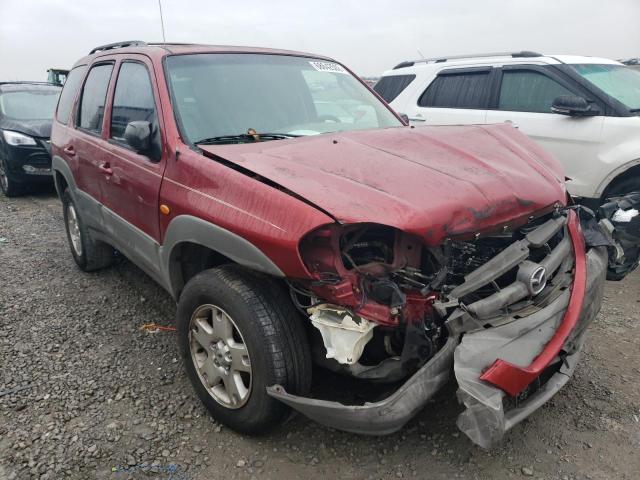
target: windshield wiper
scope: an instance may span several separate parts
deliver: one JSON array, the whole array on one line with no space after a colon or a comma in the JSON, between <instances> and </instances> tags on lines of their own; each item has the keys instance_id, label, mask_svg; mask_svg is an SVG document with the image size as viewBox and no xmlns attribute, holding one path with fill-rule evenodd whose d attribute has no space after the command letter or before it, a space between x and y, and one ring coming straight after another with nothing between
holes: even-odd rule
<instances>
[{"instance_id":1,"label":"windshield wiper","mask_svg":"<svg viewBox=\"0 0 640 480\"><path fill-rule=\"evenodd\" d=\"M629 112L632 113L640 113L640 108L632 108L634 109L629 109Z\"/></svg>"},{"instance_id":2,"label":"windshield wiper","mask_svg":"<svg viewBox=\"0 0 640 480\"><path fill-rule=\"evenodd\" d=\"M195 144L222 144L245 143L257 142L267 140L279 140L300 137L301 135L282 133L245 133L241 134L217 136L202 139L193 143Z\"/></svg>"}]
</instances>

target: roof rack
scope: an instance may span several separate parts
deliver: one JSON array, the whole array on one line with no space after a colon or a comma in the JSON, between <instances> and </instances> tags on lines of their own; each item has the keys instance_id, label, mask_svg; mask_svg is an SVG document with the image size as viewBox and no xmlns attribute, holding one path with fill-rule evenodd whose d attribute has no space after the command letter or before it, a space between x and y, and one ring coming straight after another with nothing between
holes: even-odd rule
<instances>
[{"instance_id":1,"label":"roof rack","mask_svg":"<svg viewBox=\"0 0 640 480\"><path fill-rule=\"evenodd\" d=\"M113 49L129 47L139 47L148 45L143 41L134 40L130 41L126 41L113 43L100 46L96 47L89 52L90 55L100 51L104 51Z\"/></svg>"},{"instance_id":2,"label":"roof rack","mask_svg":"<svg viewBox=\"0 0 640 480\"><path fill-rule=\"evenodd\" d=\"M14 84L29 85L36 85L55 86L60 86L54 83L39 81L0 81L0 85L10 85Z\"/></svg>"},{"instance_id":3,"label":"roof rack","mask_svg":"<svg viewBox=\"0 0 640 480\"><path fill-rule=\"evenodd\" d=\"M195 43L191 43L171 42L147 42L147 45L152 46L173 46L171 45L180 46L185 46L200 45L202 44Z\"/></svg>"},{"instance_id":4,"label":"roof rack","mask_svg":"<svg viewBox=\"0 0 640 480\"><path fill-rule=\"evenodd\" d=\"M411 61L405 61L398 64L393 69L397 69L409 67L419 63L441 63L454 60L493 57L504 57L506 56L514 58L530 58L543 56L542 54L531 51L521 51L517 52L502 52L496 53L474 54L459 55L442 57L425 58Z\"/></svg>"}]
</instances>

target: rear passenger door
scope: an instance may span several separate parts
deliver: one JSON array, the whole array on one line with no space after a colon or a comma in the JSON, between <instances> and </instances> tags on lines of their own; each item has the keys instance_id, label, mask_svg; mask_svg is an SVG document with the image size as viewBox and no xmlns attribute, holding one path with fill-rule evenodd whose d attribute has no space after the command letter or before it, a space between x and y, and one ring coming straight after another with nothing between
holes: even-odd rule
<instances>
[{"instance_id":1,"label":"rear passenger door","mask_svg":"<svg viewBox=\"0 0 640 480\"><path fill-rule=\"evenodd\" d=\"M522 65L510 65L502 67L498 93L495 105L487 114L487 123L511 122L558 159L565 169L567 176L581 178L580 172L589 168L590 161L597 155L601 138L604 116L574 117L553 113L550 108L555 98L562 95L577 95L589 99L589 94L548 66ZM604 112L604 105L597 105L600 110Z\"/></svg>"},{"instance_id":2,"label":"rear passenger door","mask_svg":"<svg viewBox=\"0 0 640 480\"><path fill-rule=\"evenodd\" d=\"M77 171L74 176L82 197L80 207L85 213L85 218L94 227L99 226L93 222L96 218L97 207L103 200L103 191L102 187L104 166L108 159L102 145L105 107L108 89L115 62L111 61L92 65L87 75L81 92L76 114L74 138L64 150L65 154L74 159L77 166Z\"/></svg>"},{"instance_id":3,"label":"rear passenger door","mask_svg":"<svg viewBox=\"0 0 640 480\"><path fill-rule=\"evenodd\" d=\"M109 160L108 170L103 179L104 199L103 204L108 208L104 213L105 227L120 249L143 266L153 267L157 262L155 248L160 239L158 200L162 177L166 163L162 146L162 124L158 106L160 105L152 63L143 55L130 55L119 63L107 120L107 141L105 145ZM136 152L125 140L124 136L127 125L134 121L150 122L152 135L149 151Z\"/></svg>"},{"instance_id":4,"label":"rear passenger door","mask_svg":"<svg viewBox=\"0 0 640 480\"><path fill-rule=\"evenodd\" d=\"M440 71L434 79L419 97L416 105L409 108L407 113L412 124L446 125L477 124L485 123L488 107L494 92L493 81L495 74L494 69L490 67L472 67L447 69Z\"/></svg>"}]
</instances>

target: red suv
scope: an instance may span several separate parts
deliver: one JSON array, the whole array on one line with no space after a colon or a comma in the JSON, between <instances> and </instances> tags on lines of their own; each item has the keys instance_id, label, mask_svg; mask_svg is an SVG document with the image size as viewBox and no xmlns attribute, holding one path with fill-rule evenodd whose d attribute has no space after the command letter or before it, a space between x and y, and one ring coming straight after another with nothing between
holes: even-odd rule
<instances>
[{"instance_id":1,"label":"red suv","mask_svg":"<svg viewBox=\"0 0 640 480\"><path fill-rule=\"evenodd\" d=\"M463 432L486 447L547 400L567 381L577 361L585 328L600 309L607 265L606 241L585 243L580 221L603 238L603 232L586 212L569 207L561 167L541 149L509 125L411 128L347 68L332 59L304 53L253 48L127 42L95 48L72 68L60 98L52 133L53 166L73 259L86 272L109 265L116 248L162 285L177 301L178 342L187 372L199 397L216 419L243 433L257 433L281 422L292 408L326 425L353 432L384 434L399 430L455 372L460 398L468 407L458 421ZM375 386L375 397L347 405L332 398L310 396L313 363L351 378L353 390L367 383Z\"/></svg>"}]
</instances>

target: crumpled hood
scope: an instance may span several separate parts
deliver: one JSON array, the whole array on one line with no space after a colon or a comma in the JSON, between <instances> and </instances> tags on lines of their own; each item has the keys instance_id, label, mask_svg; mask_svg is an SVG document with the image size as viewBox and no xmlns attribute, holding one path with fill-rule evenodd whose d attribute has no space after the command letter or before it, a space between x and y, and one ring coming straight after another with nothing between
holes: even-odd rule
<instances>
[{"instance_id":1,"label":"crumpled hood","mask_svg":"<svg viewBox=\"0 0 640 480\"><path fill-rule=\"evenodd\" d=\"M14 120L4 118L0 123L0 128L3 129L14 131L38 138L50 138L52 126L52 119L42 120Z\"/></svg>"},{"instance_id":2,"label":"crumpled hood","mask_svg":"<svg viewBox=\"0 0 640 480\"><path fill-rule=\"evenodd\" d=\"M524 135L506 124L485 126L446 126L357 131L239 145L200 145L207 156L220 158L267 179L296 194L344 223L370 222L388 225L422 236L428 244L437 245L446 237L477 232L500 227L557 203L566 204L564 175L558 163Z\"/></svg>"}]
</instances>

